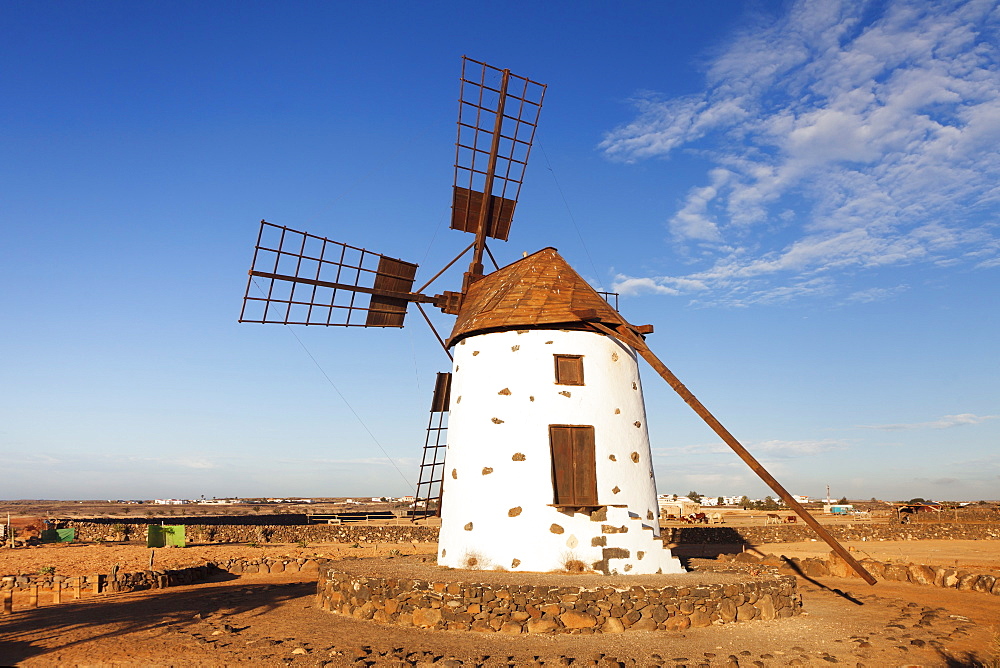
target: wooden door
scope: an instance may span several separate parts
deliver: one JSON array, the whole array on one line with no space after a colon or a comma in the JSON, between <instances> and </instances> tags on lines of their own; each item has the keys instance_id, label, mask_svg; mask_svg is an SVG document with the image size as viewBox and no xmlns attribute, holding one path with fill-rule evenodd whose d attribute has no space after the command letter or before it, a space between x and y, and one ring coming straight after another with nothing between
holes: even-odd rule
<instances>
[{"instance_id":1,"label":"wooden door","mask_svg":"<svg viewBox=\"0 0 1000 668\"><path fill-rule=\"evenodd\" d=\"M593 426L559 425L549 425L550 445L552 457L552 473L554 492L554 504L562 506L597 506L596 463L595 433Z\"/></svg>"}]
</instances>

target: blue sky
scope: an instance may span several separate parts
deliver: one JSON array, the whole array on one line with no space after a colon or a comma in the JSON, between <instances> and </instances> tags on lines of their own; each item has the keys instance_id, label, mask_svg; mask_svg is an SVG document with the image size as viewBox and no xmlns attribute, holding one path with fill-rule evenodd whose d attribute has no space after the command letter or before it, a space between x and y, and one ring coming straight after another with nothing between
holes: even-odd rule
<instances>
[{"instance_id":1,"label":"blue sky","mask_svg":"<svg viewBox=\"0 0 1000 668\"><path fill-rule=\"evenodd\" d=\"M0 148L1 292L0 450L3 498L82 498L404 494L415 481L434 372L448 368L447 359L415 312L403 330L291 329L236 323L260 218L419 263L427 279L469 241L448 228L460 60L463 53L549 85L511 239L492 246L502 263L552 244L595 286L621 292L621 312L636 324L653 323L652 349L792 493L857 497L963 499L1000 498L1000 379L996 298L1000 277L1000 40L997 2L718 2L708 3L506 3L501 10L462 3L8 2L0 10ZM763 485L647 367L644 382L660 492L765 495ZM432 287L455 290L454 274Z\"/></svg>"}]
</instances>

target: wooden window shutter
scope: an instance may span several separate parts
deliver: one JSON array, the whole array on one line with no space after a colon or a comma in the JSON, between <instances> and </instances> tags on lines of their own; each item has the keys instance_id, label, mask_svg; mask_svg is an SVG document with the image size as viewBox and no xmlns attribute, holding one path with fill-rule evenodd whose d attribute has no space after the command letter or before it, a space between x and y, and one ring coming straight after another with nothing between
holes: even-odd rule
<instances>
[{"instance_id":1,"label":"wooden window shutter","mask_svg":"<svg viewBox=\"0 0 1000 668\"><path fill-rule=\"evenodd\" d=\"M554 492L554 505L567 506L597 506L596 461L595 430L592 426L549 425L552 460L552 472Z\"/></svg>"},{"instance_id":2,"label":"wooden window shutter","mask_svg":"<svg viewBox=\"0 0 1000 668\"><path fill-rule=\"evenodd\" d=\"M554 355L555 363L555 368L556 384L567 385L576 385L580 386L584 385L583 356L575 355Z\"/></svg>"}]
</instances>

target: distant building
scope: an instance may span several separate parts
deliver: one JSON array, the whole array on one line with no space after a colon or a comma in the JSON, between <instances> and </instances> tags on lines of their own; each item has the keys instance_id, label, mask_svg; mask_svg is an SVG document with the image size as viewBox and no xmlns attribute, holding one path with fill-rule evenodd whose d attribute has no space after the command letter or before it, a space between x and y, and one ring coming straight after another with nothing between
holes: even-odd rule
<instances>
[{"instance_id":1,"label":"distant building","mask_svg":"<svg viewBox=\"0 0 1000 668\"><path fill-rule=\"evenodd\" d=\"M675 495L668 495L658 495L657 500L661 517L668 516L672 516L677 517L689 515L697 512L701 506L687 497L683 497Z\"/></svg>"},{"instance_id":2,"label":"distant building","mask_svg":"<svg viewBox=\"0 0 1000 668\"><path fill-rule=\"evenodd\" d=\"M827 505L824 505L824 514L845 515L851 513L853 510L853 505L849 504L831 504Z\"/></svg>"}]
</instances>

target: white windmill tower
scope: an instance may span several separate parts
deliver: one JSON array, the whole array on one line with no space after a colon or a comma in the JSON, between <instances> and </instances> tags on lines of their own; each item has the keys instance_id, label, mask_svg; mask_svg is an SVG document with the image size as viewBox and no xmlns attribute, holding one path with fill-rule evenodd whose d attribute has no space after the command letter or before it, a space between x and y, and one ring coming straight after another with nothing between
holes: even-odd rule
<instances>
[{"instance_id":1,"label":"white windmill tower","mask_svg":"<svg viewBox=\"0 0 1000 668\"><path fill-rule=\"evenodd\" d=\"M660 542L655 486L638 365L640 355L778 495L871 584L875 580L802 507L705 408L650 350L644 339L653 327L631 325L550 247L504 267L487 274L482 267L487 238L507 240L546 86L486 64L463 58L451 228L475 234L475 240L420 288L413 289L418 265L262 221L240 322L402 328L409 302L415 304L430 324L420 304L431 304L458 318L448 341L437 337L453 362L453 373L438 373L414 508L414 517L441 513L438 564L459 568L498 568L524 571L579 570L636 574L681 572L680 564ZM422 292L470 250L473 256L460 291L429 295Z\"/></svg>"},{"instance_id":2,"label":"white windmill tower","mask_svg":"<svg viewBox=\"0 0 1000 668\"><path fill-rule=\"evenodd\" d=\"M659 541L658 507L636 350L588 325L596 321L626 323L552 248L547 248L476 281L467 292L449 343L455 350L447 454L445 462L438 563L446 566L536 571L597 569L606 573L684 572L680 564Z\"/></svg>"}]
</instances>

